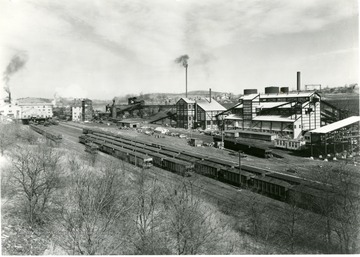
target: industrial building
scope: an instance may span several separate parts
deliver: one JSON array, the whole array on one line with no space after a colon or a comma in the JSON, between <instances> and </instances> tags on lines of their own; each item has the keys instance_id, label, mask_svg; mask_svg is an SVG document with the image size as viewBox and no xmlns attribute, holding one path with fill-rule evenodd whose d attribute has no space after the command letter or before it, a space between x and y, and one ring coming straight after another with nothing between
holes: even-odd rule
<instances>
[{"instance_id":1,"label":"industrial building","mask_svg":"<svg viewBox=\"0 0 360 257\"><path fill-rule=\"evenodd\" d=\"M5 103L5 104L0 106L0 116L9 117L7 118L16 119L21 119L21 107L16 104L9 104Z\"/></svg>"},{"instance_id":2,"label":"industrial building","mask_svg":"<svg viewBox=\"0 0 360 257\"><path fill-rule=\"evenodd\" d=\"M313 130L309 132L310 136L311 156L315 156L322 155L326 156L330 153L337 153L346 151L352 155L355 152L359 152L360 138L359 128L360 126L360 116L353 116L347 118L319 128Z\"/></svg>"},{"instance_id":3,"label":"industrial building","mask_svg":"<svg viewBox=\"0 0 360 257\"><path fill-rule=\"evenodd\" d=\"M321 97L317 92L288 92L288 88L281 88L281 93L278 87L265 88L265 94L260 94L251 92L251 94L246 94L239 99L239 103L227 110L224 114L228 114L224 118L225 129L237 129L258 132L262 132L274 134L280 137L285 136L292 139L299 138L304 131L315 129L320 127L321 121L320 105ZM248 93L249 91L244 92Z\"/></svg>"},{"instance_id":4,"label":"industrial building","mask_svg":"<svg viewBox=\"0 0 360 257\"><path fill-rule=\"evenodd\" d=\"M213 129L218 129L217 117L220 113L226 111L226 108L224 107L215 100L210 97L208 98L202 98L194 100L186 98L181 98L176 104L177 127L182 128L192 128Z\"/></svg>"},{"instance_id":5,"label":"industrial building","mask_svg":"<svg viewBox=\"0 0 360 257\"><path fill-rule=\"evenodd\" d=\"M28 119L42 119L51 118L53 115L53 107L52 103L44 99L38 98L32 98L28 97L30 98L17 99L17 104L21 109L21 119L25 120Z\"/></svg>"},{"instance_id":6,"label":"industrial building","mask_svg":"<svg viewBox=\"0 0 360 257\"><path fill-rule=\"evenodd\" d=\"M72 121L74 121L78 122L82 121L82 100L80 99L74 99L74 100L71 106L71 115Z\"/></svg>"},{"instance_id":7,"label":"industrial building","mask_svg":"<svg viewBox=\"0 0 360 257\"><path fill-rule=\"evenodd\" d=\"M82 121L91 121L93 118L93 113L92 100L86 98L82 100L82 106L81 104L82 110Z\"/></svg>"}]
</instances>

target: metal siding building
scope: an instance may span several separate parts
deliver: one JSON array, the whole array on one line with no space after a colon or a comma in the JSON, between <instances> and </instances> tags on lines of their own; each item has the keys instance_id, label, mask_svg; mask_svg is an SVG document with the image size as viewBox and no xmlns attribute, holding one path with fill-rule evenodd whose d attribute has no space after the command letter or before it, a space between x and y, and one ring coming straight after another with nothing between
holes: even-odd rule
<instances>
[{"instance_id":1,"label":"metal siding building","mask_svg":"<svg viewBox=\"0 0 360 257\"><path fill-rule=\"evenodd\" d=\"M229 114L224 118L227 124L227 128L240 129L258 132L263 132L275 134L280 137L285 136L295 139L301 136L303 131L307 131L312 129L319 128L321 123L320 102L320 96L315 92L295 92L297 93L275 94L256 94L246 95L240 98L238 104L228 110Z\"/></svg>"}]
</instances>

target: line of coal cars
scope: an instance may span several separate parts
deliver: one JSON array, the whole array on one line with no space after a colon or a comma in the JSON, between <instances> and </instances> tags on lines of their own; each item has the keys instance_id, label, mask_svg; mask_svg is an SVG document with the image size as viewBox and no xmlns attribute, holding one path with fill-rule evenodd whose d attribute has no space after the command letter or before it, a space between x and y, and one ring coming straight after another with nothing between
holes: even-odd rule
<instances>
[{"instance_id":1,"label":"line of coal cars","mask_svg":"<svg viewBox=\"0 0 360 257\"><path fill-rule=\"evenodd\" d=\"M313 200L322 195L322 190L319 183L308 181L295 176L258 168L247 165L241 165L241 170L237 163L216 158L196 153L192 153L172 147L138 140L95 129L84 129L79 141L84 144L91 142L97 144L100 150L114 156L140 167L147 168L153 165L185 176L189 176L193 172L230 184L251 190L258 193L283 201L287 202L295 199L301 205Z\"/></svg>"},{"instance_id":2,"label":"line of coal cars","mask_svg":"<svg viewBox=\"0 0 360 257\"><path fill-rule=\"evenodd\" d=\"M40 127L36 125L32 124L30 124L29 127L36 132L57 143L60 143L62 139L62 135L60 134L55 134L46 130L44 127Z\"/></svg>"}]
</instances>

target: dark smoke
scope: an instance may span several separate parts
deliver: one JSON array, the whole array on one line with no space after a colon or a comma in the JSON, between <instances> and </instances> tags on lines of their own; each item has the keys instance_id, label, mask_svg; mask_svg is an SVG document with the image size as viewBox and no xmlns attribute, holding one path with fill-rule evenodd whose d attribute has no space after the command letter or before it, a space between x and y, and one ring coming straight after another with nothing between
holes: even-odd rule
<instances>
[{"instance_id":1,"label":"dark smoke","mask_svg":"<svg viewBox=\"0 0 360 257\"><path fill-rule=\"evenodd\" d=\"M22 53L14 55L3 74L3 79L5 83L5 87L4 88L7 93L10 93L10 89L8 84L12 75L24 67L28 59L28 57L26 53Z\"/></svg>"},{"instance_id":2,"label":"dark smoke","mask_svg":"<svg viewBox=\"0 0 360 257\"><path fill-rule=\"evenodd\" d=\"M183 65L185 68L188 67L188 62L189 56L187 55L183 55L175 59L175 62Z\"/></svg>"}]
</instances>

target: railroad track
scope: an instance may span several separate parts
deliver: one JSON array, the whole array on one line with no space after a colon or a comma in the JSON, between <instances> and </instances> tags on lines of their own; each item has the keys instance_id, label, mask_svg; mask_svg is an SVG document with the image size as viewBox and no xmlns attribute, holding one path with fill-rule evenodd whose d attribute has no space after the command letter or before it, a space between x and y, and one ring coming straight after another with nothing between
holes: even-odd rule
<instances>
[{"instance_id":1,"label":"railroad track","mask_svg":"<svg viewBox=\"0 0 360 257\"><path fill-rule=\"evenodd\" d=\"M193 181L198 180L194 185L201 193L205 194L208 198L221 203L226 203L230 206L237 205L237 201L240 199L246 203L246 199L255 199L259 202L264 202L276 210L281 210L283 203L247 190L239 189L238 187L220 182L203 176L197 175L197 176L185 178ZM63 141L63 147L72 149L79 152L84 152L84 146L78 142L78 138L82 133L82 129L81 127L60 123L60 125L49 127L53 130L62 133L66 143ZM182 177L177 174L152 166L150 169L147 169L148 173L151 178L161 180L176 186L178 180ZM120 160L112 156L100 152L99 156L102 161L116 161L120 162ZM125 163L125 166L129 168L128 170L133 173L139 174L140 170L139 168L134 168L133 165ZM242 217L241 212L239 209L239 217ZM237 195L236 199L233 198Z\"/></svg>"}]
</instances>

